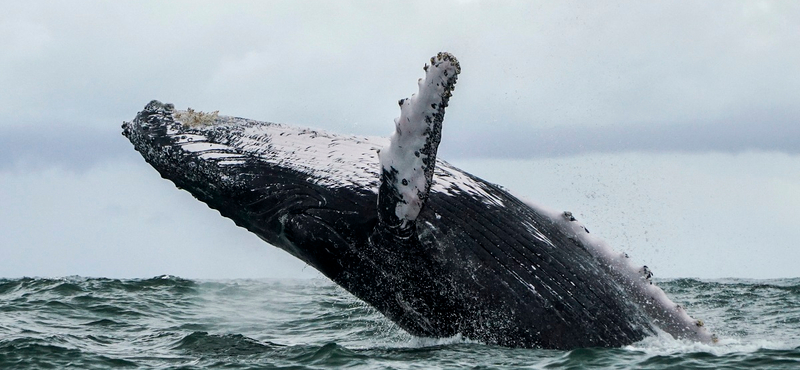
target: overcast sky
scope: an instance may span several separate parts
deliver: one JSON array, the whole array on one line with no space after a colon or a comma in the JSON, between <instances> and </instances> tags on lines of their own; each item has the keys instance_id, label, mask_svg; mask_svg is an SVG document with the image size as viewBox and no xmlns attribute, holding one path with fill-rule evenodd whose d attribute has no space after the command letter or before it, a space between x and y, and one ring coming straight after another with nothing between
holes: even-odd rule
<instances>
[{"instance_id":1,"label":"overcast sky","mask_svg":"<svg viewBox=\"0 0 800 370\"><path fill-rule=\"evenodd\" d=\"M438 51L448 50L459 58L463 70L445 119L440 156L468 171L508 187L538 203L575 212L590 230L664 277L795 277L800 256L800 19L800 3L788 1L508 2L455 1L384 2L272 1L266 2L0 1L0 277L84 275L118 277L148 277L160 274L213 278L317 276L312 269L264 243L158 176L119 133L122 120L130 120L152 98L205 111L356 134L387 135L398 112L396 101L413 93L424 63Z\"/></svg>"}]
</instances>

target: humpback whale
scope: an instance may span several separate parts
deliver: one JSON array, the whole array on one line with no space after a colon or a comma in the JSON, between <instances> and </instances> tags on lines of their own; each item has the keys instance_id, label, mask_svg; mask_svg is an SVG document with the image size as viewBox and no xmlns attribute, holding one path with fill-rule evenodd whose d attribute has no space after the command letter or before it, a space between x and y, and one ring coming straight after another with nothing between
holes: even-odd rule
<instances>
[{"instance_id":1,"label":"humpback whale","mask_svg":"<svg viewBox=\"0 0 800 370\"><path fill-rule=\"evenodd\" d=\"M461 68L454 55L440 52L425 64L417 93L399 102L401 112L390 139L337 134L211 113L177 109L172 105L152 100L132 121L123 123L123 134L160 175L268 243L292 254L371 306L415 337L448 337L460 334L466 338L501 346L563 349L623 346L663 331L677 338L711 342L716 338L652 283L647 266L637 266L593 236L568 212L555 212L520 199L502 187L477 178L436 157L443 120Z\"/></svg>"}]
</instances>

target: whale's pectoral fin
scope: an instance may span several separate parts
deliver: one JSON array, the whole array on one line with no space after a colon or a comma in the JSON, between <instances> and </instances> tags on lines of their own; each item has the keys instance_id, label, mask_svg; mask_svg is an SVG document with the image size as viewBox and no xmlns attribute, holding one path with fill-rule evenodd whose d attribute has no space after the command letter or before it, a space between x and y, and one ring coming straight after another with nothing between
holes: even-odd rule
<instances>
[{"instance_id":1,"label":"whale's pectoral fin","mask_svg":"<svg viewBox=\"0 0 800 370\"><path fill-rule=\"evenodd\" d=\"M458 62L450 53L438 53L424 68L426 76L418 81L419 91L410 98L400 100L401 116L395 119L395 130L388 145L382 148L379 153L381 168L377 220L368 240L369 246L359 250L360 257L369 262L362 265L374 269L375 273L369 274L372 284L378 283L386 288L381 290L371 289L359 295L415 336L444 337L455 335L459 330L458 316L463 306L442 266L432 258L418 238L416 220L427 200L432 181L445 110L461 69Z\"/></svg>"},{"instance_id":2,"label":"whale's pectoral fin","mask_svg":"<svg viewBox=\"0 0 800 370\"><path fill-rule=\"evenodd\" d=\"M454 89L460 69L459 63L453 55L443 52L430 59L431 65L425 65L425 77L418 81L419 91L410 98L400 100L401 116L395 119L395 130L390 139L390 143L380 151L381 179L378 201L378 231L403 239L411 237L415 232L415 221L426 201L432 183L437 151L441 136L442 124L446 107Z\"/></svg>"}]
</instances>

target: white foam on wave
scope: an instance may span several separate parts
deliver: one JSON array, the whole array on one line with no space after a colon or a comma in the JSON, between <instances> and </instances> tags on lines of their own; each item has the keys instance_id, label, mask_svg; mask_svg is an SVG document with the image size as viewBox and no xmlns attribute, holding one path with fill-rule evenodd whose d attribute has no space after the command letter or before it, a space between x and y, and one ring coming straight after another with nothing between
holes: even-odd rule
<instances>
[{"instance_id":1,"label":"white foam on wave","mask_svg":"<svg viewBox=\"0 0 800 370\"><path fill-rule=\"evenodd\" d=\"M800 343L794 342L764 339L765 338L750 338L724 337L720 339L715 343L707 343L686 339L676 339L665 332L659 331L658 335L648 337L634 344L622 347L625 350L636 352L642 352L649 356L665 356L678 354L695 353L709 353L716 356L721 356L736 353L753 353L764 349L771 350L791 350L800 347Z\"/></svg>"},{"instance_id":2,"label":"white foam on wave","mask_svg":"<svg viewBox=\"0 0 800 370\"><path fill-rule=\"evenodd\" d=\"M419 348L443 346L458 344L482 344L484 343L463 337L462 334L459 333L450 337L441 338L421 337L412 336L408 341L404 343L407 348Z\"/></svg>"}]
</instances>

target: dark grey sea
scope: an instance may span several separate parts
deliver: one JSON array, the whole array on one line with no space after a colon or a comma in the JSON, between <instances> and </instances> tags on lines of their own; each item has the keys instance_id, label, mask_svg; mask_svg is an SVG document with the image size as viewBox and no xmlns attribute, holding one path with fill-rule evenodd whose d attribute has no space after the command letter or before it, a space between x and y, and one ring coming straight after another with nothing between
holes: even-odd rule
<instances>
[{"instance_id":1,"label":"dark grey sea","mask_svg":"<svg viewBox=\"0 0 800 370\"><path fill-rule=\"evenodd\" d=\"M0 369L345 369L590 369L800 369L800 279L766 280L729 279L705 281L689 279L659 280L657 284L722 338L715 346L676 340L663 334L623 348L563 350L515 349L484 345L460 338L426 339L411 337L366 305L328 280L190 280L167 276L128 280L74 277L55 279L0 279Z\"/></svg>"}]
</instances>

